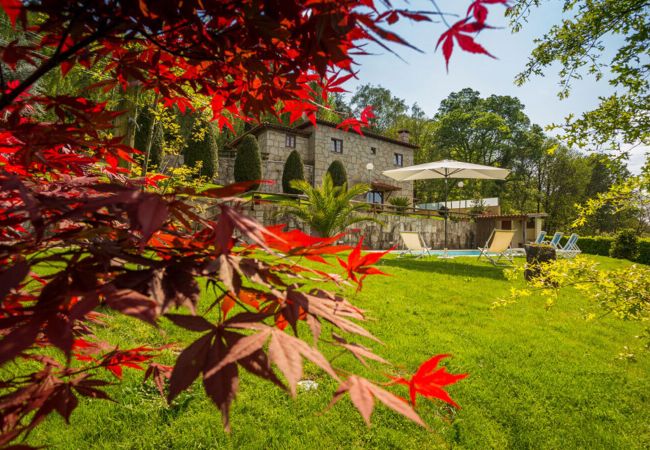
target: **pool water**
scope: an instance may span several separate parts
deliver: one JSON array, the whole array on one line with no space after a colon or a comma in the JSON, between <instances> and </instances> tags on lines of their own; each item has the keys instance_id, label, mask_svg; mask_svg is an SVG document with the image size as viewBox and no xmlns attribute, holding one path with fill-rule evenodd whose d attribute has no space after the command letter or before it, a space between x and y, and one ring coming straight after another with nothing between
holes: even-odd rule
<instances>
[{"instance_id":1,"label":"pool water","mask_svg":"<svg viewBox=\"0 0 650 450\"><path fill-rule=\"evenodd\" d=\"M464 256L472 256L477 257L481 254L479 250L448 250L447 254L451 257ZM444 250L431 250L429 253L436 256L441 256L445 254ZM424 252L413 252L410 254L416 255L423 253ZM398 254L406 253L405 256L409 254L403 251L397 251ZM425 255L426 257L426 252Z\"/></svg>"}]
</instances>

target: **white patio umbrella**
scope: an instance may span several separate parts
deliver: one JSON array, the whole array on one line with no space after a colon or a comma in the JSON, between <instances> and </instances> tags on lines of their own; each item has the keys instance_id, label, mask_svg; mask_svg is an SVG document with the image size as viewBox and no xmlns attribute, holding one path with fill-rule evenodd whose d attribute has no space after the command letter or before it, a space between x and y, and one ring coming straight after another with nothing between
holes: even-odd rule
<instances>
[{"instance_id":1,"label":"white patio umbrella","mask_svg":"<svg viewBox=\"0 0 650 450\"><path fill-rule=\"evenodd\" d=\"M409 181L429 179L445 179L445 194L444 198L445 206L445 243L444 247L445 255L447 251L448 233L447 225L448 217L447 199L448 191L448 178L461 179L481 179L502 180L506 178L510 171L507 169L489 166L475 164L452 160L442 160L439 161L427 163L390 170L382 172L382 174L398 181Z\"/></svg>"}]
</instances>

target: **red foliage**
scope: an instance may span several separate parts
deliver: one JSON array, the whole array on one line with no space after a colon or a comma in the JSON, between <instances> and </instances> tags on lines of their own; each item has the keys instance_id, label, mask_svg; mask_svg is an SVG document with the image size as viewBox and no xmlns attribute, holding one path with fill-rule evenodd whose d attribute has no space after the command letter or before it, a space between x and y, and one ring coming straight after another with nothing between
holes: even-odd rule
<instances>
[{"instance_id":1,"label":"red foliage","mask_svg":"<svg viewBox=\"0 0 650 450\"><path fill-rule=\"evenodd\" d=\"M163 395L168 378L167 398L171 401L200 376L206 393L221 411L227 429L229 409L237 391L241 368L294 393L306 358L342 384L333 401L347 391L367 422L375 399L418 423L423 423L408 404L365 379L337 370L317 349L323 320L341 332L374 340L373 336L358 324L365 314L332 290L306 288L316 282L337 286L341 276L299 265L299 257L326 263L324 256L348 251L333 239L320 239L278 227L267 228L245 216L236 196L249 190L247 183L197 192L187 188L164 194L156 192L163 175L129 178L135 151L111 134L124 112L114 110L91 94L136 87L140 93L154 92L168 108L191 109L194 93L209 97L213 118L221 128L232 126L233 117L252 122L267 112L315 121L317 93L341 92L341 84L352 76L353 55L362 54L365 43L409 45L385 27L404 17L416 21L428 20L426 14L387 7L380 11L372 0L272 1L264 0L104 1L46 0L24 2L4 0L0 4L13 25L38 38L12 41L0 47L0 55L7 68L0 81L0 365L24 358L41 364L39 370L0 380L0 447L11 443L55 411L67 420L78 404L77 395L106 400L106 370L120 379L124 367L143 370ZM162 315L174 325L201 335L179 354L173 368L152 360L160 351L146 345L126 350L95 340L92 329L103 325L98 307L158 326ZM100 64L105 80L69 96L43 94L41 89L29 89L51 70L61 70L63 75ZM383 253L361 254L361 242L341 264L359 289L367 275L382 273L373 266ZM199 276L206 280L215 305L222 313L217 321L195 313L200 291ZM345 349L366 365L368 360L386 363L369 349L335 334L329 344ZM444 386L443 372L427 372L409 381L417 392L432 397L426 383ZM453 37L467 51L477 50L459 35L473 32L466 23L444 34L445 58L450 57ZM210 219L199 216L191 203L198 197L219 205L219 213ZM373 114L367 109L359 119L348 119L339 126L361 131ZM305 321L312 333L312 345L286 332L297 331L297 321ZM504 2L481 1L469 7L478 24L485 26L483 4ZM61 350L60 357L44 356L47 346ZM181 307L190 309L191 315L176 314Z\"/></svg>"},{"instance_id":2,"label":"red foliage","mask_svg":"<svg viewBox=\"0 0 650 450\"><path fill-rule=\"evenodd\" d=\"M445 367L437 368L440 360L451 355L441 354L433 357L422 364L410 380L396 377L391 377L394 383L408 386L411 403L414 407L416 404L416 397L418 394L431 399L439 399L457 408L460 408L443 388L449 385L454 384L460 380L466 378L469 374L459 374L455 375L447 372Z\"/></svg>"},{"instance_id":3,"label":"red foliage","mask_svg":"<svg viewBox=\"0 0 650 450\"><path fill-rule=\"evenodd\" d=\"M462 50L471 53L480 54L484 54L494 58L484 47L477 43L471 35L476 35L483 30L493 28L486 23L488 13L487 4L502 4L507 6L508 0L474 0L470 5L467 11L467 16L450 26L448 30L441 35L437 43L436 48L442 43L442 50L446 63L447 69L453 50L455 40Z\"/></svg>"}]
</instances>

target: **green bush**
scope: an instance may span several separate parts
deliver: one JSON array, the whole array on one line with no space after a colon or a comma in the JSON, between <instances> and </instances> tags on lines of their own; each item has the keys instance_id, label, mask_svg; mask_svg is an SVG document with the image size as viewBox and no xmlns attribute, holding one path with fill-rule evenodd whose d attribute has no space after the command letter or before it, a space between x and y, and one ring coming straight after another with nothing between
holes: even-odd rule
<instances>
[{"instance_id":1,"label":"green bush","mask_svg":"<svg viewBox=\"0 0 650 450\"><path fill-rule=\"evenodd\" d=\"M201 139L188 141L187 145L184 151L184 161L186 166L191 167L195 167L200 162L202 170L196 175L206 177L211 180L216 176L218 165L218 152L213 127L209 124Z\"/></svg>"},{"instance_id":2,"label":"green bush","mask_svg":"<svg viewBox=\"0 0 650 450\"><path fill-rule=\"evenodd\" d=\"M583 253L605 256L609 256L610 249L613 238L608 236L580 236L577 244ZM568 239L568 236L564 236L560 242L563 246Z\"/></svg>"},{"instance_id":3,"label":"green bush","mask_svg":"<svg viewBox=\"0 0 650 450\"><path fill-rule=\"evenodd\" d=\"M238 147L234 165L234 178L236 182L241 182L261 180L262 178L261 160L258 142L255 136L248 134L243 138ZM251 186L250 190L255 190L259 188L259 183Z\"/></svg>"},{"instance_id":4,"label":"green bush","mask_svg":"<svg viewBox=\"0 0 650 450\"><path fill-rule=\"evenodd\" d=\"M610 249L614 241L614 238L609 236L581 236L578 241L577 244L583 253L604 256L610 256ZM639 239L638 248L639 252L636 261L640 263L650 265L650 239L646 238L642 239ZM562 246L567 241L568 237L564 237L561 242Z\"/></svg>"},{"instance_id":5,"label":"green bush","mask_svg":"<svg viewBox=\"0 0 650 450\"><path fill-rule=\"evenodd\" d=\"M639 255L639 239L637 235L637 231L633 229L625 229L617 233L613 242L610 248L610 256L615 258L632 260L633 261L637 259Z\"/></svg>"},{"instance_id":6,"label":"green bush","mask_svg":"<svg viewBox=\"0 0 650 450\"><path fill-rule=\"evenodd\" d=\"M639 239L639 255L637 259L637 262L648 265L650 265L650 239Z\"/></svg>"},{"instance_id":7,"label":"green bush","mask_svg":"<svg viewBox=\"0 0 650 450\"><path fill-rule=\"evenodd\" d=\"M282 178L282 184L283 192L289 194L301 194L301 191L292 187L290 182L293 180L304 180L304 171L302 159L298 151L294 150L289 155L284 166Z\"/></svg>"},{"instance_id":8,"label":"green bush","mask_svg":"<svg viewBox=\"0 0 650 450\"><path fill-rule=\"evenodd\" d=\"M343 164L340 160L334 160L330 165L327 171L330 175L332 179L333 184L337 187L347 184L347 174L345 168Z\"/></svg>"},{"instance_id":9,"label":"green bush","mask_svg":"<svg viewBox=\"0 0 650 450\"><path fill-rule=\"evenodd\" d=\"M399 197L391 197L388 201L388 203L395 207L395 209L398 213L402 213L405 212L410 205L410 200L406 197L401 197L397 196Z\"/></svg>"}]
</instances>

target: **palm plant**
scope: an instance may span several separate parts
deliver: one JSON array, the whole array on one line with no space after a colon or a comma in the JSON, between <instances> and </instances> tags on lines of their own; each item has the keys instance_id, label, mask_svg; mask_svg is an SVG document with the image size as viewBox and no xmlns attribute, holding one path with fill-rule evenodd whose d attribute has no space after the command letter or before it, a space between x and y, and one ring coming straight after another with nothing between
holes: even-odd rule
<instances>
[{"instance_id":1,"label":"palm plant","mask_svg":"<svg viewBox=\"0 0 650 450\"><path fill-rule=\"evenodd\" d=\"M300 191L308 198L297 203L287 204L288 208L287 213L301 220L310 226L312 233L322 237L330 237L343 231L352 224L364 221L379 222L372 217L354 214L369 208L367 204L352 202L355 197L365 194L370 187L365 184L358 184L353 186L348 190L346 184L339 186L335 186L330 175L326 172L321 187L315 187L303 180L291 180L291 186L295 189Z\"/></svg>"}]
</instances>

